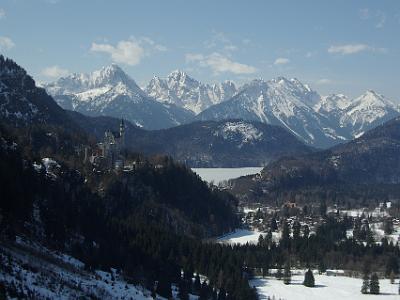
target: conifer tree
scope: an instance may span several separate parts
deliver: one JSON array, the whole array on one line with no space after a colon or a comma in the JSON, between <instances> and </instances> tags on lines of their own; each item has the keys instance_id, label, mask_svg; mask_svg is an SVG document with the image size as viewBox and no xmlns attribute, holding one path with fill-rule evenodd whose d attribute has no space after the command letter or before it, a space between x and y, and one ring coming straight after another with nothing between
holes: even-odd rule
<instances>
[{"instance_id":1,"label":"conifer tree","mask_svg":"<svg viewBox=\"0 0 400 300\"><path fill-rule=\"evenodd\" d=\"M169 282L167 278L161 278L158 283L157 288L157 294L158 294L168 299L172 297L171 283Z\"/></svg>"},{"instance_id":2,"label":"conifer tree","mask_svg":"<svg viewBox=\"0 0 400 300\"><path fill-rule=\"evenodd\" d=\"M319 209L320 215L324 217L325 215L326 217L327 209L327 205L325 200L321 200Z\"/></svg>"},{"instance_id":3,"label":"conifer tree","mask_svg":"<svg viewBox=\"0 0 400 300\"><path fill-rule=\"evenodd\" d=\"M277 224L276 219L274 216L271 220L270 225L271 232L272 230L273 232L277 230L278 228Z\"/></svg>"},{"instance_id":4,"label":"conifer tree","mask_svg":"<svg viewBox=\"0 0 400 300\"><path fill-rule=\"evenodd\" d=\"M390 280L390 283L393 284L395 283L395 275L393 271L394 270L392 270L389 276Z\"/></svg>"},{"instance_id":5,"label":"conifer tree","mask_svg":"<svg viewBox=\"0 0 400 300\"><path fill-rule=\"evenodd\" d=\"M400 296L400 281L399 279L399 284L398 293Z\"/></svg>"},{"instance_id":6,"label":"conifer tree","mask_svg":"<svg viewBox=\"0 0 400 300\"><path fill-rule=\"evenodd\" d=\"M189 298L188 284L187 283L185 279L181 278L181 279L178 286L179 287L178 298L181 300L188 300Z\"/></svg>"},{"instance_id":7,"label":"conifer tree","mask_svg":"<svg viewBox=\"0 0 400 300\"><path fill-rule=\"evenodd\" d=\"M195 277L195 280L193 286L193 292L195 295L199 295L201 290L201 286L200 277L198 273L197 273Z\"/></svg>"},{"instance_id":8,"label":"conifer tree","mask_svg":"<svg viewBox=\"0 0 400 300\"><path fill-rule=\"evenodd\" d=\"M290 230L289 225L287 221L288 220L284 220L283 224L282 233L281 241L280 242L283 248L288 249L290 248Z\"/></svg>"},{"instance_id":9,"label":"conifer tree","mask_svg":"<svg viewBox=\"0 0 400 300\"><path fill-rule=\"evenodd\" d=\"M363 281L361 289L361 293L364 294L368 294L369 290L369 278L368 274L364 274L363 279Z\"/></svg>"},{"instance_id":10,"label":"conifer tree","mask_svg":"<svg viewBox=\"0 0 400 300\"><path fill-rule=\"evenodd\" d=\"M370 293L373 294L379 294L380 292L379 281L378 277L376 273L375 273L371 276L370 285Z\"/></svg>"},{"instance_id":11,"label":"conifer tree","mask_svg":"<svg viewBox=\"0 0 400 300\"><path fill-rule=\"evenodd\" d=\"M281 265L278 265L276 276L277 279L280 280L281 280L283 275L282 273L282 269Z\"/></svg>"},{"instance_id":12,"label":"conifer tree","mask_svg":"<svg viewBox=\"0 0 400 300\"><path fill-rule=\"evenodd\" d=\"M220 288L219 292L218 293L218 300L225 300L226 298L226 292L224 288Z\"/></svg>"},{"instance_id":13,"label":"conifer tree","mask_svg":"<svg viewBox=\"0 0 400 300\"><path fill-rule=\"evenodd\" d=\"M307 269L309 270L305 273L305 276L303 284L304 285L307 287L314 287L315 285L315 280L312 272L311 269Z\"/></svg>"},{"instance_id":14,"label":"conifer tree","mask_svg":"<svg viewBox=\"0 0 400 300\"><path fill-rule=\"evenodd\" d=\"M283 280L284 284L289 285L291 282L291 274L290 265L289 258L285 265L283 277Z\"/></svg>"}]
</instances>

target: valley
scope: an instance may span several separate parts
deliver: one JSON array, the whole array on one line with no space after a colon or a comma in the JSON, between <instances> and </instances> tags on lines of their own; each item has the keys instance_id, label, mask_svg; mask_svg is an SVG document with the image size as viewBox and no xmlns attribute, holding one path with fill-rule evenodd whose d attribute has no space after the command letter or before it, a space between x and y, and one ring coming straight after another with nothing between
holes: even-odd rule
<instances>
[{"instance_id":1,"label":"valley","mask_svg":"<svg viewBox=\"0 0 400 300\"><path fill-rule=\"evenodd\" d=\"M393 1L340 1L336 2L260 1L93 1L40 0L24 1L3 0L0 7L0 299L70 299L239 300L400 299L400 101L398 87L399 52L398 29L400 6Z\"/></svg>"}]
</instances>

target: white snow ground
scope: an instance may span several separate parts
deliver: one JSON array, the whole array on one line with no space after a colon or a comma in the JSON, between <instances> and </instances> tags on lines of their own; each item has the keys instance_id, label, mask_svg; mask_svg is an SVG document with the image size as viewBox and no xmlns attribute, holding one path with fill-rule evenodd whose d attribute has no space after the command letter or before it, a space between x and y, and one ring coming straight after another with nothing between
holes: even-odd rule
<instances>
[{"instance_id":1,"label":"white snow ground","mask_svg":"<svg viewBox=\"0 0 400 300\"><path fill-rule=\"evenodd\" d=\"M259 232L261 231L242 229L238 229L231 233L230 233L222 237L218 238L218 242L230 244L240 244L242 245L247 243L252 244L257 244L260 234L265 235L265 233Z\"/></svg>"},{"instance_id":2,"label":"white snow ground","mask_svg":"<svg viewBox=\"0 0 400 300\"><path fill-rule=\"evenodd\" d=\"M264 167L244 167L242 168L192 168L192 171L199 175L204 181L209 182L214 182L214 184L218 184L221 182L243 176L255 174L259 173Z\"/></svg>"},{"instance_id":3,"label":"white snow ground","mask_svg":"<svg viewBox=\"0 0 400 300\"><path fill-rule=\"evenodd\" d=\"M152 299L149 291L140 286L129 283L114 268L107 272L97 270L93 272L85 271L83 263L76 259L65 254L52 251L36 243L31 242L19 237L15 244L0 244L0 282L3 282L7 286L13 285L18 291L22 291L24 295L31 295L27 298L46 299L77 299L81 297L90 296L102 299L135 299L139 300ZM161 297L157 296L158 300L166 299Z\"/></svg>"},{"instance_id":4,"label":"white snow ground","mask_svg":"<svg viewBox=\"0 0 400 300\"><path fill-rule=\"evenodd\" d=\"M378 299L385 300L399 300L400 296L398 293L399 284L397 279L395 284L390 284L390 281L387 279L379 281L380 285L380 295L361 294L360 290L361 288L362 280L357 278L353 278L338 276L314 275L316 287L312 288L308 288L302 285L304 279L304 275L296 275L292 277L292 284L288 285L285 285L282 280L278 280L274 278L258 278L250 281L250 285L256 287L261 300L275 297L276 300L280 299L285 300L340 300L344 299L359 300L367 299L372 300Z\"/></svg>"}]
</instances>

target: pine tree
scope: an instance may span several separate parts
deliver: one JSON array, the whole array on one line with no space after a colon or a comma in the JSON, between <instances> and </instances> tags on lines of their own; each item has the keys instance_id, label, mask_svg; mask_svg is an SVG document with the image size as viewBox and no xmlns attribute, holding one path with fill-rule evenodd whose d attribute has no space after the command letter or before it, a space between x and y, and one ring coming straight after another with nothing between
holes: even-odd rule
<instances>
[{"instance_id":1,"label":"pine tree","mask_svg":"<svg viewBox=\"0 0 400 300\"><path fill-rule=\"evenodd\" d=\"M283 280L284 284L289 285L291 282L291 275L290 264L289 259L285 265L283 277Z\"/></svg>"},{"instance_id":2,"label":"pine tree","mask_svg":"<svg viewBox=\"0 0 400 300\"><path fill-rule=\"evenodd\" d=\"M380 292L379 281L378 277L376 273L375 273L371 276L370 285L370 293L373 294L379 294Z\"/></svg>"},{"instance_id":3,"label":"pine tree","mask_svg":"<svg viewBox=\"0 0 400 300\"><path fill-rule=\"evenodd\" d=\"M361 239L361 222L360 218L356 218L354 222L353 233L353 235L354 239L359 240Z\"/></svg>"},{"instance_id":4,"label":"pine tree","mask_svg":"<svg viewBox=\"0 0 400 300\"><path fill-rule=\"evenodd\" d=\"M393 284L395 283L395 275L393 271L394 270L392 270L389 277L390 277L390 283Z\"/></svg>"},{"instance_id":5,"label":"pine tree","mask_svg":"<svg viewBox=\"0 0 400 300\"><path fill-rule=\"evenodd\" d=\"M157 286L157 294L158 294L168 299L172 297L171 283L169 282L167 278L161 278L158 283Z\"/></svg>"},{"instance_id":6,"label":"pine tree","mask_svg":"<svg viewBox=\"0 0 400 300\"><path fill-rule=\"evenodd\" d=\"M282 268L281 265L278 265L276 276L276 277L278 280L282 279L282 274L283 276L282 272Z\"/></svg>"},{"instance_id":7,"label":"pine tree","mask_svg":"<svg viewBox=\"0 0 400 300\"><path fill-rule=\"evenodd\" d=\"M289 225L286 219L285 221L284 219L282 231L282 235L280 243L281 244L283 248L288 249L290 248L290 230Z\"/></svg>"},{"instance_id":8,"label":"pine tree","mask_svg":"<svg viewBox=\"0 0 400 300\"><path fill-rule=\"evenodd\" d=\"M318 265L318 270L321 275L323 273L326 272L326 266L324 260L325 259L321 259Z\"/></svg>"},{"instance_id":9,"label":"pine tree","mask_svg":"<svg viewBox=\"0 0 400 300\"><path fill-rule=\"evenodd\" d=\"M218 300L225 300L226 298L226 292L224 288L220 288L219 292L218 293Z\"/></svg>"},{"instance_id":10,"label":"pine tree","mask_svg":"<svg viewBox=\"0 0 400 300\"><path fill-rule=\"evenodd\" d=\"M325 215L326 217L327 209L327 205L325 201L326 200L321 200L319 209L320 215L324 217Z\"/></svg>"},{"instance_id":11,"label":"pine tree","mask_svg":"<svg viewBox=\"0 0 400 300\"><path fill-rule=\"evenodd\" d=\"M307 269L309 270L305 273L305 276L303 284L304 285L307 287L314 287L315 285L315 280L312 272L311 269Z\"/></svg>"},{"instance_id":12,"label":"pine tree","mask_svg":"<svg viewBox=\"0 0 400 300\"><path fill-rule=\"evenodd\" d=\"M278 230L277 221L276 223L276 219L274 216L271 220L270 225L271 232L272 230L273 232L277 230Z\"/></svg>"},{"instance_id":13,"label":"pine tree","mask_svg":"<svg viewBox=\"0 0 400 300\"><path fill-rule=\"evenodd\" d=\"M308 239L310 234L310 230L308 225L305 225L303 228L303 238Z\"/></svg>"},{"instance_id":14,"label":"pine tree","mask_svg":"<svg viewBox=\"0 0 400 300\"><path fill-rule=\"evenodd\" d=\"M363 281L361 289L361 293L364 294L368 294L369 290L369 278L368 274L364 274Z\"/></svg>"},{"instance_id":15,"label":"pine tree","mask_svg":"<svg viewBox=\"0 0 400 300\"><path fill-rule=\"evenodd\" d=\"M195 280L193 286L193 292L195 295L199 295L201 290L201 286L200 277L198 273L197 273L195 277Z\"/></svg>"},{"instance_id":16,"label":"pine tree","mask_svg":"<svg viewBox=\"0 0 400 300\"><path fill-rule=\"evenodd\" d=\"M391 218L384 220L384 231L386 235L392 234L394 230L393 226L393 222Z\"/></svg>"},{"instance_id":17,"label":"pine tree","mask_svg":"<svg viewBox=\"0 0 400 300\"><path fill-rule=\"evenodd\" d=\"M178 298L181 300L188 300L189 298L188 284L187 283L184 279L181 279L179 283L179 287Z\"/></svg>"},{"instance_id":18,"label":"pine tree","mask_svg":"<svg viewBox=\"0 0 400 300\"><path fill-rule=\"evenodd\" d=\"M400 281L399 279L399 284L398 293L400 296Z\"/></svg>"},{"instance_id":19,"label":"pine tree","mask_svg":"<svg viewBox=\"0 0 400 300\"><path fill-rule=\"evenodd\" d=\"M366 233L366 241L367 245L371 245L370 246L375 244L375 241L372 230L368 227Z\"/></svg>"}]
</instances>

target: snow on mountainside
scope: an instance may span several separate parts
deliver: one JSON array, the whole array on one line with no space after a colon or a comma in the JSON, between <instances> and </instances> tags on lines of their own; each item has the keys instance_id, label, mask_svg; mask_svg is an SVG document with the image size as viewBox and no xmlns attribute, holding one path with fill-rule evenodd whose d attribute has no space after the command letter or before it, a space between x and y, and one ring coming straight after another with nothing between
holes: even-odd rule
<instances>
[{"instance_id":1,"label":"snow on mountainside","mask_svg":"<svg viewBox=\"0 0 400 300\"><path fill-rule=\"evenodd\" d=\"M233 118L237 119L254 120L283 127L308 144L321 147L326 147L337 143L341 141L345 138L318 113L312 108L320 99L320 95L296 79L287 79L283 77L279 77L270 81L258 80L254 80L241 88L237 95L230 100L209 108L200 114L197 118L201 120L219 120Z\"/></svg>"},{"instance_id":2,"label":"snow on mountainside","mask_svg":"<svg viewBox=\"0 0 400 300\"><path fill-rule=\"evenodd\" d=\"M43 89L36 86L34 80L27 74L25 70L15 63L15 62L0 55L0 117L11 125L24 126L30 125L33 123L39 124L48 123L61 125L68 121L66 114Z\"/></svg>"},{"instance_id":3,"label":"snow on mountainside","mask_svg":"<svg viewBox=\"0 0 400 300\"><path fill-rule=\"evenodd\" d=\"M371 90L367 90L364 94L353 100L349 106L345 110L340 119L340 126L348 129L353 137L359 137L365 132L399 115L400 107L387 99L383 96Z\"/></svg>"},{"instance_id":4,"label":"snow on mountainside","mask_svg":"<svg viewBox=\"0 0 400 300\"><path fill-rule=\"evenodd\" d=\"M331 113L336 113L344 110L351 105L351 100L346 96L342 94L330 94L332 95L322 97L320 101L314 106L314 108L317 112L328 115Z\"/></svg>"},{"instance_id":5,"label":"snow on mountainside","mask_svg":"<svg viewBox=\"0 0 400 300\"><path fill-rule=\"evenodd\" d=\"M218 130L214 132L214 136L221 136L225 140L233 140L237 134L241 136L241 143L239 146L239 148L243 146L243 144L250 143L260 140L262 138L263 132L257 129L254 125L250 123L240 122L227 122L224 124L222 124Z\"/></svg>"},{"instance_id":6,"label":"snow on mountainside","mask_svg":"<svg viewBox=\"0 0 400 300\"><path fill-rule=\"evenodd\" d=\"M324 148L358 137L368 130L398 115L400 110L398 106L374 91L369 91L354 100L342 94L334 94L322 97L308 86L296 79L288 79L281 77L267 81L259 79L251 81L238 89L233 82L227 81L217 84L204 84L192 78L182 71L173 71L164 79L155 76L143 91L118 65L113 64L90 74L74 74L45 85L46 90L52 95L60 106L66 109L77 111L90 116L103 116L122 117L141 127L148 129L159 129L172 127L195 120L212 120L241 119L249 121L259 121L269 124L281 126L309 145ZM26 118L17 111L13 112L2 110L9 114L15 114L16 118ZM4 84L0 85L0 91L4 89Z\"/></svg>"},{"instance_id":7,"label":"snow on mountainside","mask_svg":"<svg viewBox=\"0 0 400 300\"><path fill-rule=\"evenodd\" d=\"M282 126L308 144L318 147L325 148L362 135L366 131L400 114L399 106L391 102L381 95L372 91L368 91L360 97L351 100L343 94L335 94L324 97L320 96L307 85L303 84L297 79L287 79L282 76L268 81L256 80L244 85L234 97L227 101L209 108L198 115L197 120L221 120L231 118L249 120L257 120L265 123Z\"/></svg>"},{"instance_id":8,"label":"snow on mountainside","mask_svg":"<svg viewBox=\"0 0 400 300\"><path fill-rule=\"evenodd\" d=\"M63 108L80 112L92 116L111 116L120 118L122 117L141 127L152 129L166 128L178 125L187 121L192 117L192 113L188 111L171 104L167 104L159 103L149 96L120 68L113 63L112 65L93 72L89 74L73 74L67 77L61 78L55 82L44 85L47 90Z\"/></svg>"},{"instance_id":9,"label":"snow on mountainside","mask_svg":"<svg viewBox=\"0 0 400 300\"><path fill-rule=\"evenodd\" d=\"M169 74L165 80L155 76L149 83L146 88L147 94L161 102L171 103L192 111L197 114L209 107L224 101L232 97L238 91L234 83L230 81L226 81L222 83L210 85L208 84L204 84L190 77L184 72L176 70Z\"/></svg>"},{"instance_id":10,"label":"snow on mountainside","mask_svg":"<svg viewBox=\"0 0 400 300\"><path fill-rule=\"evenodd\" d=\"M399 115L400 110L399 106L390 101L383 96L371 90L368 90L362 95L354 99L350 99L342 94L334 94L322 98L321 101L314 106L315 110L337 124L341 128L348 132L349 139L359 137L365 132L388 120L393 118Z\"/></svg>"},{"instance_id":11,"label":"snow on mountainside","mask_svg":"<svg viewBox=\"0 0 400 300\"><path fill-rule=\"evenodd\" d=\"M90 271L86 268L84 263L72 257L60 252L53 251L40 244L23 237L18 236L15 242L4 242L0 243L0 281L7 291L11 298L44 299L84 299L88 298L105 299L136 299L141 300L148 299L152 299L151 292L139 285L135 285L125 279L121 273L114 268L107 272L98 270ZM159 296L156 299L166 299Z\"/></svg>"}]
</instances>

